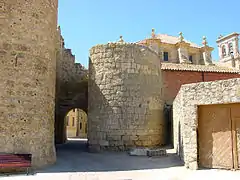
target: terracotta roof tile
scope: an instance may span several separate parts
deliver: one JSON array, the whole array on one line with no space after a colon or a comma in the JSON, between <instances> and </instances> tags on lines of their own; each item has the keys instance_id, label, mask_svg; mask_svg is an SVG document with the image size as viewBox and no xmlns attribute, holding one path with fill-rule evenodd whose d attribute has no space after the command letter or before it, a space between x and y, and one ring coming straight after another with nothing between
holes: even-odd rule
<instances>
[{"instance_id":1,"label":"terracotta roof tile","mask_svg":"<svg viewBox=\"0 0 240 180\"><path fill-rule=\"evenodd\" d=\"M162 65L161 69L164 70L168 70L185 71L190 71L207 72L214 72L231 73L239 73L240 75L240 70L230 68L226 67L224 67L213 65L203 65L185 64L167 63L162 63Z\"/></svg>"},{"instance_id":2,"label":"terracotta roof tile","mask_svg":"<svg viewBox=\"0 0 240 180\"><path fill-rule=\"evenodd\" d=\"M172 36L165 34L156 34L156 39L160 39L162 41L160 42L171 44L175 44L179 41L178 37L174 36ZM191 47L200 48L200 46L185 39L184 40L185 42L190 43L190 45ZM139 44L142 44L146 43L146 39L136 42Z\"/></svg>"}]
</instances>

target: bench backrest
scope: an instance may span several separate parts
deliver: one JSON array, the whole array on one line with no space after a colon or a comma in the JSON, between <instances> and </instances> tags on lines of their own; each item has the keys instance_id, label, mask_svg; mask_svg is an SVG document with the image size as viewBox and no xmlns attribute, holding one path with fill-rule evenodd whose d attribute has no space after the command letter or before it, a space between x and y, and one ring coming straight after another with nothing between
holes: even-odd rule
<instances>
[{"instance_id":1,"label":"bench backrest","mask_svg":"<svg viewBox=\"0 0 240 180\"><path fill-rule=\"evenodd\" d=\"M0 154L0 167L12 167L17 166L15 167L22 166L31 166L32 156L31 154Z\"/></svg>"}]
</instances>

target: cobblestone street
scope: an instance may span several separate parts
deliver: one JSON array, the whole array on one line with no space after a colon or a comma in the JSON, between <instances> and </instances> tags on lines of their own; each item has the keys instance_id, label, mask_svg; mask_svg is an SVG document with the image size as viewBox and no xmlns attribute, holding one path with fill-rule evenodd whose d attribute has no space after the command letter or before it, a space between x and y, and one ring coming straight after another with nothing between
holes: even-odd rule
<instances>
[{"instance_id":1,"label":"cobblestone street","mask_svg":"<svg viewBox=\"0 0 240 180\"><path fill-rule=\"evenodd\" d=\"M182 165L177 156L173 154L168 155L167 157L153 158L134 156L130 156L126 153L123 152L119 153L90 153L86 152L86 144L82 141L73 140L67 143L68 144L58 146L57 151L58 159L56 164L45 169L38 171L33 175L25 176L27 175L18 175L5 177L1 177L1 180L43 180L50 180L54 179L63 180L173 180L208 179L227 179L236 180L240 178L240 172L227 171L223 170L203 170L193 171L185 169Z\"/></svg>"}]
</instances>

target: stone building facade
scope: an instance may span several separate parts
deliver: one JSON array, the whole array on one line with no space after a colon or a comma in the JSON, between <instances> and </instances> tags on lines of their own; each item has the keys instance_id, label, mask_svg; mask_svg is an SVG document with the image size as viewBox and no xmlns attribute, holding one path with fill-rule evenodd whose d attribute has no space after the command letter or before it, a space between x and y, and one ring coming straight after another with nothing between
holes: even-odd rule
<instances>
[{"instance_id":1,"label":"stone building facade","mask_svg":"<svg viewBox=\"0 0 240 180\"><path fill-rule=\"evenodd\" d=\"M218 64L222 66L232 67L238 69L240 69L240 62L239 43L239 34L235 32L224 36L220 35L217 40L219 56L219 62Z\"/></svg>"},{"instance_id":2,"label":"stone building facade","mask_svg":"<svg viewBox=\"0 0 240 180\"><path fill-rule=\"evenodd\" d=\"M161 62L177 63L186 64L207 65L211 65L213 63L212 60L211 52L212 52L214 48L210 47L207 42L206 37L203 37L203 44L202 46L198 46L197 44L191 42L184 39L183 34L182 32L179 33L179 37L172 36L165 34L155 34L155 30L153 28L152 31L151 37L140 41L136 42L137 44L141 44L149 47L158 53L159 56L161 60Z\"/></svg>"},{"instance_id":3,"label":"stone building facade","mask_svg":"<svg viewBox=\"0 0 240 180\"><path fill-rule=\"evenodd\" d=\"M198 145L199 141L198 136L199 113L198 108L204 105L212 105L227 104L238 103L238 107L240 107L240 78L236 78L234 79L217 81L196 83L184 85L183 84L173 104L174 136L174 147L179 155L184 161L186 167L193 169L197 169L199 164L199 149ZM237 132L238 142L240 146L240 126ZM213 131L211 136L215 136L216 131L216 127L211 127ZM224 134L220 134L220 140L224 138ZM226 142L220 142L222 147ZM217 149L215 146L211 149ZM238 149L238 153L240 156L240 152ZM227 130L224 128L223 132ZM218 150L220 153L221 151L219 148ZM208 156L206 153L205 155L207 158ZM220 156L223 160L225 158ZM238 118L240 115L238 112ZM240 149L240 147L237 148Z\"/></svg>"},{"instance_id":4,"label":"stone building facade","mask_svg":"<svg viewBox=\"0 0 240 180\"><path fill-rule=\"evenodd\" d=\"M67 137L70 138L87 138L87 115L83 110L77 108L70 110L67 114L65 118L65 120L67 125L66 129L67 133Z\"/></svg>"},{"instance_id":5,"label":"stone building facade","mask_svg":"<svg viewBox=\"0 0 240 180\"><path fill-rule=\"evenodd\" d=\"M125 150L131 147L140 146L151 147L164 144L164 131L163 108L162 83L161 64L158 55L147 47L135 44L124 43L122 39L117 43L112 43L104 45L98 45L90 49L89 76L89 101L88 112L89 126L88 137L90 149L95 150L105 149L118 150Z\"/></svg>"},{"instance_id":6,"label":"stone building facade","mask_svg":"<svg viewBox=\"0 0 240 180\"><path fill-rule=\"evenodd\" d=\"M228 47L232 47L234 56L234 59L229 58L229 56L226 56L226 59L222 59L221 53L221 49L219 49L220 55L220 60L217 62L212 60L211 52L213 51L213 48L209 46L206 37L203 37L202 46L200 46L190 41L184 39L183 34L179 32L179 37L167 35L168 34L155 34L155 30L152 29L151 37L137 42L135 43L150 47L153 50L158 53L162 65L161 67L162 71L164 100L167 105L172 105L173 101L177 94L180 89L181 85L185 84L201 82L205 82L219 80L235 78L240 78L240 69L238 65L238 36L236 32L217 40L218 44L222 46L225 43L232 43L233 45ZM226 60L233 62L237 63L231 63L231 66L222 62ZM185 60L181 58L185 56Z\"/></svg>"}]
</instances>

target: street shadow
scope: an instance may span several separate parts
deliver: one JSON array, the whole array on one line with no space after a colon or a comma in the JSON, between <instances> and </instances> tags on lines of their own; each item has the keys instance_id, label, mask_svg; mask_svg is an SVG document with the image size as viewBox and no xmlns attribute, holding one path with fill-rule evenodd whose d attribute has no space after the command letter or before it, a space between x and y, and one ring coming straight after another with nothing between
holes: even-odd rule
<instances>
[{"instance_id":1,"label":"street shadow","mask_svg":"<svg viewBox=\"0 0 240 180\"><path fill-rule=\"evenodd\" d=\"M182 162L176 154L168 154L167 156L157 157L134 156L130 156L127 152L112 152L112 151L97 153L88 153L87 142L86 140L72 140L65 143L67 144L57 145L57 162L53 165L41 170L36 170L35 173L50 173L73 172L95 172L118 171L143 170L156 169L167 168L179 166L183 166Z\"/></svg>"}]
</instances>

